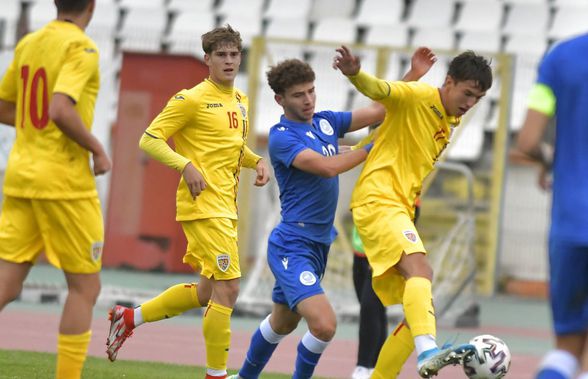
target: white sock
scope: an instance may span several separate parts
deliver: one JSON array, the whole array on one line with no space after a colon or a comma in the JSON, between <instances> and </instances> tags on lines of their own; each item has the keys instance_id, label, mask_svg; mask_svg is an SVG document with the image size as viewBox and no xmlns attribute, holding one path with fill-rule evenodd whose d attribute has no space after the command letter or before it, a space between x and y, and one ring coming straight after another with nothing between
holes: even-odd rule
<instances>
[{"instance_id":1,"label":"white sock","mask_svg":"<svg viewBox=\"0 0 588 379\"><path fill-rule=\"evenodd\" d=\"M139 307L134 308L134 321L135 327L137 327L143 323L145 323L144 322L140 305Z\"/></svg>"},{"instance_id":2,"label":"white sock","mask_svg":"<svg viewBox=\"0 0 588 379\"><path fill-rule=\"evenodd\" d=\"M423 352L438 347L436 343L435 337L429 334L425 335L419 335L415 337L414 338L415 347L417 352L417 356L421 354Z\"/></svg>"},{"instance_id":3,"label":"white sock","mask_svg":"<svg viewBox=\"0 0 588 379\"><path fill-rule=\"evenodd\" d=\"M219 370L215 369L207 368L207 375L214 376L223 377L227 375L227 371L225 370Z\"/></svg>"},{"instance_id":4,"label":"white sock","mask_svg":"<svg viewBox=\"0 0 588 379\"><path fill-rule=\"evenodd\" d=\"M575 356L568 352L564 350L552 350L545 356L540 364L540 369L547 368L558 372L568 378L573 378L579 368L579 363Z\"/></svg>"},{"instance_id":5,"label":"white sock","mask_svg":"<svg viewBox=\"0 0 588 379\"><path fill-rule=\"evenodd\" d=\"M577 379L588 379L588 372L585 372L581 374L580 375Z\"/></svg>"},{"instance_id":6,"label":"white sock","mask_svg":"<svg viewBox=\"0 0 588 379\"><path fill-rule=\"evenodd\" d=\"M302 344L311 352L317 354L322 354L328 345L330 341L323 341L317 338L310 333L308 330L302 338Z\"/></svg>"},{"instance_id":7,"label":"white sock","mask_svg":"<svg viewBox=\"0 0 588 379\"><path fill-rule=\"evenodd\" d=\"M276 333L272 328L269 321L271 315L268 315L261 323L259 327L261 333L264 339L268 342L272 344L277 344L287 335L281 335Z\"/></svg>"}]
</instances>

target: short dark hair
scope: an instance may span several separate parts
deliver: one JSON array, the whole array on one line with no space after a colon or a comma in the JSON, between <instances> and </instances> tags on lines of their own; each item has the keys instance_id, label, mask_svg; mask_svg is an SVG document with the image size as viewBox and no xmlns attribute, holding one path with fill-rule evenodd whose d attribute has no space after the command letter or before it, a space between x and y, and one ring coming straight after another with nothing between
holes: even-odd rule
<instances>
[{"instance_id":1,"label":"short dark hair","mask_svg":"<svg viewBox=\"0 0 588 379\"><path fill-rule=\"evenodd\" d=\"M222 27L217 27L201 36L203 50L207 55L224 45L235 45L240 52L242 49L242 40L239 32L235 30L228 24Z\"/></svg>"},{"instance_id":2,"label":"short dark hair","mask_svg":"<svg viewBox=\"0 0 588 379\"><path fill-rule=\"evenodd\" d=\"M80 13L86 9L88 5L92 0L55 0L55 4L57 8L58 12L73 13Z\"/></svg>"},{"instance_id":3,"label":"short dark hair","mask_svg":"<svg viewBox=\"0 0 588 379\"><path fill-rule=\"evenodd\" d=\"M491 87L493 79L492 74L492 70L490 66L490 62L485 58L470 50L467 51L456 56L450 63L447 75L451 76L456 82L472 80L476 82L476 86L482 91L486 91Z\"/></svg>"},{"instance_id":4,"label":"short dark hair","mask_svg":"<svg viewBox=\"0 0 588 379\"><path fill-rule=\"evenodd\" d=\"M315 73L309 64L298 59L289 59L283 61L272 67L270 69L266 74L269 86L271 87L275 94L283 95L287 89L294 85L312 82L315 80Z\"/></svg>"}]
</instances>

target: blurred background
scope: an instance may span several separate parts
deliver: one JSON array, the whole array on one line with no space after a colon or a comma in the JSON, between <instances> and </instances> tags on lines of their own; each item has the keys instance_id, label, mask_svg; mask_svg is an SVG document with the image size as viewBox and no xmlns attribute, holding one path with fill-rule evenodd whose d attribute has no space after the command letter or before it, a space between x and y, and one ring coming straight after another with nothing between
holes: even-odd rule
<instances>
[{"instance_id":1,"label":"blurred background","mask_svg":"<svg viewBox=\"0 0 588 379\"><path fill-rule=\"evenodd\" d=\"M556 41L585 31L588 24L588 2L584 0L118 0L97 0L95 14L87 31L100 49L101 83L93 131L109 149L114 163L112 174L97 179L107 229L103 260L105 269L162 274L188 274L189 267L180 263L186 244L179 225L175 221L175 195L179 174L147 158L137 147L140 135L176 91L196 85L208 75L199 38L213 27L229 23L242 34L245 56L235 85L249 94L251 130L248 145L267 157L267 134L282 112L264 78L268 66L287 58L302 58L316 70L317 110L348 110L369 104L369 100L357 93L343 76L330 67L335 48L344 42L362 56L362 69L389 80L397 80L407 71L412 51L419 46L430 46L440 59L422 80L441 87L450 58L468 48L491 58L495 76L494 83L484 99L466 116L436 169L425 184L419 229L436 269L436 300L449 324L460 325L477 322L477 297L508 293L544 298L546 294L546 234L549 212L549 195L537 187L537 167L511 164L508 159L509 146L522 125L526 111L526 97L535 77L536 67L544 52ZM243 170L239 196L240 248L245 275L238 306L244 312L265 312L273 282L264 260L267 235L280 218L276 184L253 190L251 171ZM333 247L324 283L341 315L356 316L358 309L351 280L352 255L348 237L350 224L349 198L360 168L340 176L341 192L336 224L341 234ZM3 0L0 9L0 72L4 72L12 57L14 46L22 34L39 28L56 17L53 0ZM101 297L104 304L125 301L135 305L151 293L111 291L106 287ZM4 170L14 136L14 128L0 127L0 177ZM349 145L364 136L360 133L341 142ZM41 275L34 286L44 286Z\"/></svg>"}]
</instances>

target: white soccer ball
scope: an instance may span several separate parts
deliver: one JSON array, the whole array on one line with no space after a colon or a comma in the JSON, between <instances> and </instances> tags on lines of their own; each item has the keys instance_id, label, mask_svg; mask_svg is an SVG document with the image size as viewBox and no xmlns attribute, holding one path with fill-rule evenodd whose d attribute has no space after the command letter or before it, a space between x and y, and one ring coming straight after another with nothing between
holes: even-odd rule
<instances>
[{"instance_id":1,"label":"white soccer ball","mask_svg":"<svg viewBox=\"0 0 588 379\"><path fill-rule=\"evenodd\" d=\"M469 343L475 346L476 350L475 354L472 354L465 358L463 364L464 371L468 378L473 379L499 379L504 377L510 368L511 358L511 354L507 345L500 339L491 335L480 335L472 339Z\"/></svg>"}]
</instances>

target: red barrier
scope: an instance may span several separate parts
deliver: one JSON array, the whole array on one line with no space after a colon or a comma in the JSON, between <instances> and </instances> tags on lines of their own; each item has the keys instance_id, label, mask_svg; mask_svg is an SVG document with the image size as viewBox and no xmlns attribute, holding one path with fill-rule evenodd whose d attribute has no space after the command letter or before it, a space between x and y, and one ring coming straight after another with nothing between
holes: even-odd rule
<instances>
[{"instance_id":1,"label":"red barrier","mask_svg":"<svg viewBox=\"0 0 588 379\"><path fill-rule=\"evenodd\" d=\"M147 157L138 147L140 137L152 120L162 109L170 97L180 89L192 87L208 76L208 66L192 57L130 53L124 53L121 72L117 120L113 130L113 144L112 153L113 165L106 223L106 233L103 263L104 267L130 267L143 270L159 270L167 272L191 272L190 267L182 263L186 242L180 224L175 221L175 195L180 175L173 170Z\"/></svg>"}]
</instances>

